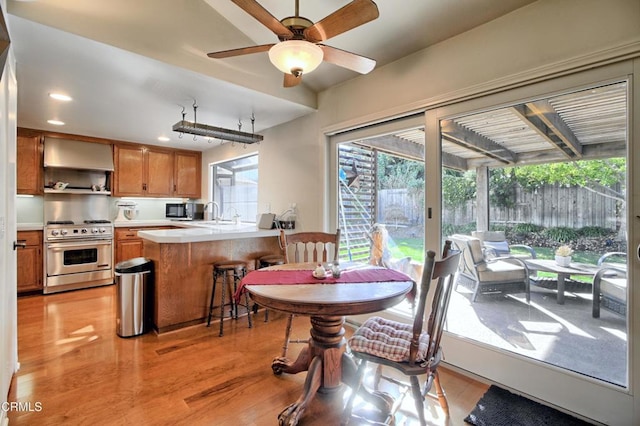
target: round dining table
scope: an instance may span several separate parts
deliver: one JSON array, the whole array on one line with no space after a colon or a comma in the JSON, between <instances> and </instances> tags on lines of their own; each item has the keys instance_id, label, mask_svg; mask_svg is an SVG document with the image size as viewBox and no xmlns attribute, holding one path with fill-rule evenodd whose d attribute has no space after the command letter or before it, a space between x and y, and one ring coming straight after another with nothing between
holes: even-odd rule
<instances>
[{"instance_id":1,"label":"round dining table","mask_svg":"<svg viewBox=\"0 0 640 426\"><path fill-rule=\"evenodd\" d=\"M351 270L366 269L366 276L373 276L370 269L375 267L368 265L355 266L343 271L340 278L334 279L330 276L325 280L320 279L310 284L307 279L301 279L301 284L285 280L287 272L296 273L295 277L301 277L300 271L306 270L310 274L317 264L311 263L291 263L262 269L251 273L263 271L280 271L285 274L272 274L274 282L271 284L263 279L260 284L248 284L244 287L254 301L259 305L291 314L310 317L311 325L310 337L307 345L294 361L281 357L276 357L272 363L273 374L308 372L302 394L298 400L284 409L278 417L280 425L295 425L316 392L329 393L339 389L343 381L348 384L353 375L355 366L352 359L345 354L346 345L344 325L346 315L354 315L378 312L402 302L415 288L415 283L407 276L396 271L379 268L375 278L359 282L346 282Z\"/></svg>"}]
</instances>

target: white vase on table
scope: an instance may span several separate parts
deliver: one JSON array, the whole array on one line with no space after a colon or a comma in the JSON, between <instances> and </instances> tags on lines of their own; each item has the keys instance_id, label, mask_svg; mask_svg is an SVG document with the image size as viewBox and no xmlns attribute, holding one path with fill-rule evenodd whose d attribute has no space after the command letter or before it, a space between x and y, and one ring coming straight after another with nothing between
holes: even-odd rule
<instances>
[{"instance_id":1,"label":"white vase on table","mask_svg":"<svg viewBox=\"0 0 640 426\"><path fill-rule=\"evenodd\" d=\"M568 267L570 264L572 259L571 256L560 256L556 255L555 257L555 261L557 265L565 267Z\"/></svg>"}]
</instances>

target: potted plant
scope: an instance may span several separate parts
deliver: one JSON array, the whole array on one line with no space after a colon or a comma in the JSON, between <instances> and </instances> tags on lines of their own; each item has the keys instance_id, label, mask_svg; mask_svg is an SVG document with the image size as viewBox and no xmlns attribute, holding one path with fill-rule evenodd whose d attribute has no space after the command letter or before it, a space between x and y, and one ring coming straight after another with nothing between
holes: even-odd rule
<instances>
[{"instance_id":1,"label":"potted plant","mask_svg":"<svg viewBox=\"0 0 640 426\"><path fill-rule=\"evenodd\" d=\"M555 255L555 259L556 263L560 266L569 266L571 262L571 257L573 253L573 249L567 245L562 245L556 250Z\"/></svg>"}]
</instances>

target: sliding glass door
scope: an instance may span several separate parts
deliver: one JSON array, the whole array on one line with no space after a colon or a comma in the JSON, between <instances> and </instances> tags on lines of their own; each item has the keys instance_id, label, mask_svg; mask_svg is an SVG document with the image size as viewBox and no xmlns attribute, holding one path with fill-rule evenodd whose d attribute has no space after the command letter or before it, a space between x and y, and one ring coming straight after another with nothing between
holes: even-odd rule
<instances>
[{"instance_id":1,"label":"sliding glass door","mask_svg":"<svg viewBox=\"0 0 640 426\"><path fill-rule=\"evenodd\" d=\"M437 179L427 179L426 208L439 211L434 220L427 220L426 246L434 246L449 238L465 253L448 313L445 345L448 363L563 408L606 423L630 421L630 316L633 249L630 249L628 197L634 182L630 178L630 97L629 64L619 64L426 112L426 167L441 170Z\"/></svg>"}]
</instances>

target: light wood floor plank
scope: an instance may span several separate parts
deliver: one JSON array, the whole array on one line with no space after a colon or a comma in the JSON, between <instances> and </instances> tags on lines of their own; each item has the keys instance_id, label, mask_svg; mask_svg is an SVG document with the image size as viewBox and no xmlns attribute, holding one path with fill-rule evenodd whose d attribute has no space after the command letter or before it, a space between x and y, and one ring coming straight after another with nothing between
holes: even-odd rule
<instances>
[{"instance_id":1,"label":"light wood floor plank","mask_svg":"<svg viewBox=\"0 0 640 426\"><path fill-rule=\"evenodd\" d=\"M264 323L262 310L254 318L254 328L248 330L246 318L225 321L225 335L218 338L218 322L208 328L202 325L158 336L154 332L131 338L119 338L115 332L115 286L56 294L21 297L18 301L18 347L21 366L12 383L9 400L42 405L42 411L8 411L10 425L124 425L276 425L279 411L299 397L306 374L274 376L270 367L272 358L280 353L286 316L270 311L270 322ZM451 418L445 419L437 403L429 401L426 413L433 425L464 425L463 420L489 386L441 368L441 379L450 403ZM304 426L338 425L343 395L318 395L299 423ZM294 333L300 337L307 336L310 326L306 318L295 318ZM415 425L412 401L408 397L407 416L400 414L398 424ZM294 344L289 356L295 356L302 346Z\"/></svg>"}]
</instances>

